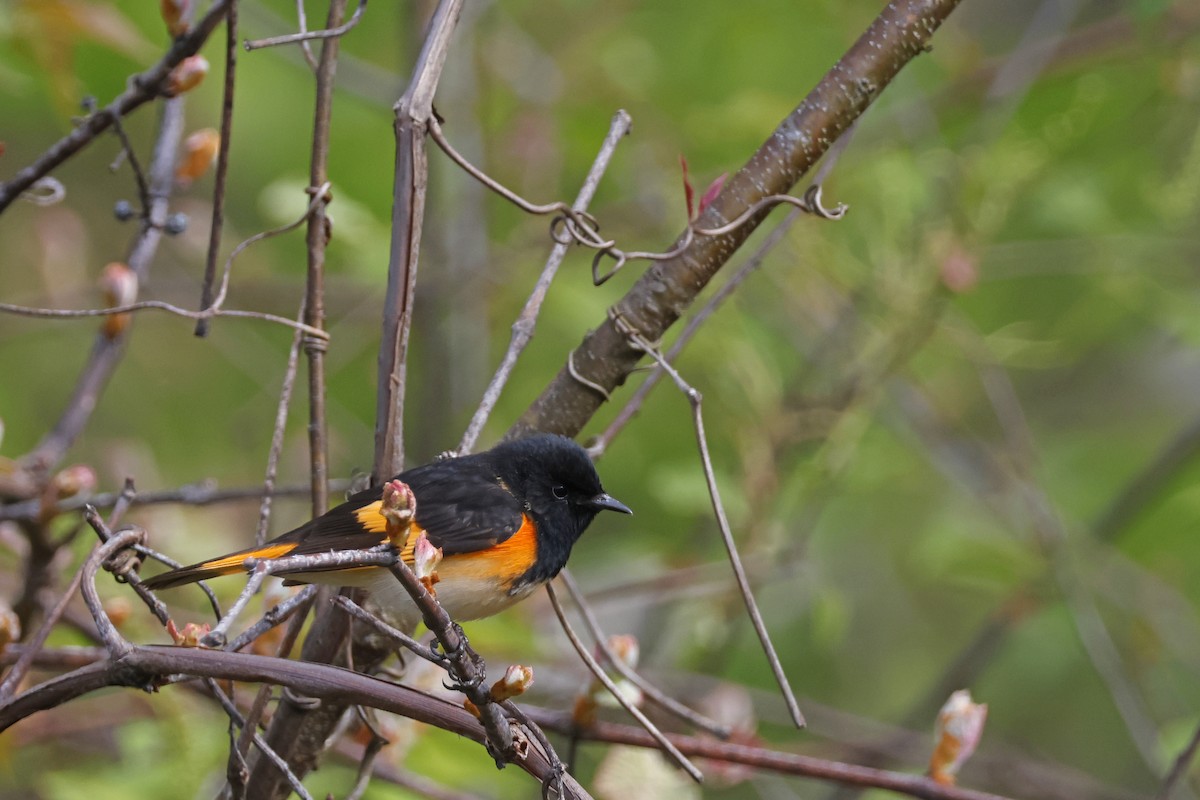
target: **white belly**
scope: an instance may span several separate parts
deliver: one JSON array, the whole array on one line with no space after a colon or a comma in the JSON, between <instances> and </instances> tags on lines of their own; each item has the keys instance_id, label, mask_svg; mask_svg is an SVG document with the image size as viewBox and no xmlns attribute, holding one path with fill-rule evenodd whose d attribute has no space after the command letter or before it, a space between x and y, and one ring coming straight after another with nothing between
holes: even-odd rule
<instances>
[{"instance_id":1,"label":"white belly","mask_svg":"<svg viewBox=\"0 0 1200 800\"><path fill-rule=\"evenodd\" d=\"M501 581L489 582L457 576L453 566L444 563L439 570L439 582L434 586L437 598L452 619L459 622L483 618L500 612L531 594L538 585L528 585L511 592L503 586ZM421 614L403 586L387 569L369 568L351 572L321 573L287 576L293 579L365 588L370 594L371 604L387 622L403 631L411 632L422 619Z\"/></svg>"}]
</instances>

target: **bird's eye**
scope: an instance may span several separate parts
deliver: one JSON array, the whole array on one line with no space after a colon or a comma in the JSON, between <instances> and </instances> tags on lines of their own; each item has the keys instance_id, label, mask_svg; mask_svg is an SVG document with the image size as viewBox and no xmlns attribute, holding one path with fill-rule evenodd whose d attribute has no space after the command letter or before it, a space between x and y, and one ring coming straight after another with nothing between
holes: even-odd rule
<instances>
[{"instance_id":1,"label":"bird's eye","mask_svg":"<svg viewBox=\"0 0 1200 800\"><path fill-rule=\"evenodd\" d=\"M562 485L554 485L552 488L552 493L555 499L560 500L565 500L568 493L566 487Z\"/></svg>"}]
</instances>

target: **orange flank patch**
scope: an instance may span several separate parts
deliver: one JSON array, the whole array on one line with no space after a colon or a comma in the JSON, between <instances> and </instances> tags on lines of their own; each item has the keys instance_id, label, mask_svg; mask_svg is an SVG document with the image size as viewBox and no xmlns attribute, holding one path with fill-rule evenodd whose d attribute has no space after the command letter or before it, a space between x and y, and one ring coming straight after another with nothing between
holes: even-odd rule
<instances>
[{"instance_id":1,"label":"orange flank patch","mask_svg":"<svg viewBox=\"0 0 1200 800\"><path fill-rule=\"evenodd\" d=\"M234 572L239 571L243 568L243 562L249 558L272 559L286 555L297 547L297 543L279 543L265 546L256 550L244 551L201 564L200 569L210 569Z\"/></svg>"},{"instance_id":2,"label":"orange flank patch","mask_svg":"<svg viewBox=\"0 0 1200 800\"><path fill-rule=\"evenodd\" d=\"M474 552L450 555L445 558L439 568L443 580L464 578L469 580L492 581L507 585L527 571L537 559L537 549L535 527L530 517L525 516L521 528L505 541L495 546ZM410 554L406 552L405 557L407 561Z\"/></svg>"}]
</instances>

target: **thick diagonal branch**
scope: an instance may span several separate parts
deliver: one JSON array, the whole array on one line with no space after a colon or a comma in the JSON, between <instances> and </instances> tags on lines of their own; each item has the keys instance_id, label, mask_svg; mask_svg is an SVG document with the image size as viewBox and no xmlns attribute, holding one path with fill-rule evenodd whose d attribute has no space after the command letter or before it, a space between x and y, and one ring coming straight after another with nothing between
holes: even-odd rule
<instances>
[{"instance_id":1,"label":"thick diagonal branch","mask_svg":"<svg viewBox=\"0 0 1200 800\"><path fill-rule=\"evenodd\" d=\"M696 221L696 229L720 228L766 196L787 193L862 113L908 62L925 49L934 32L957 5L959 0L905 0L889 4L863 35L737 173L728 180L723 191ZM606 398L606 393L622 383L644 356L609 319L587 336L564 367L507 435L512 439L535 429L572 435L578 433ZM646 340L657 341L696 299L700 292L767 215L765 210L742 225L719 236L698 236L674 258L655 263L616 306L617 315L635 328Z\"/></svg>"}]
</instances>

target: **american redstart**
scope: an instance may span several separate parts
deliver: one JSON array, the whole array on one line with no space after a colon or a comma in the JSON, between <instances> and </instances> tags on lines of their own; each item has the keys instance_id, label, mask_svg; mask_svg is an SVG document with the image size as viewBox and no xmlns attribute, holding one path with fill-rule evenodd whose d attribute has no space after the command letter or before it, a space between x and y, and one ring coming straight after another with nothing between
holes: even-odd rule
<instances>
[{"instance_id":1,"label":"american redstart","mask_svg":"<svg viewBox=\"0 0 1200 800\"><path fill-rule=\"evenodd\" d=\"M422 529L432 545L443 549L436 587L437 598L454 620L471 620L493 615L522 599L561 572L575 543L600 510L632 513L629 508L606 493L585 450L565 436L540 434L502 444L483 453L439 460L401 473L396 478L409 486L416 501L415 523L402 557L411 564L416 538ZM161 589L244 571L246 558L267 559L369 548L387 541L385 520L381 512L381 487L361 491L325 514L262 545L156 575L144 581L147 588ZM396 624L411 629L421 617L406 591L384 567L359 567L291 575L293 581L368 588L375 605Z\"/></svg>"}]
</instances>

